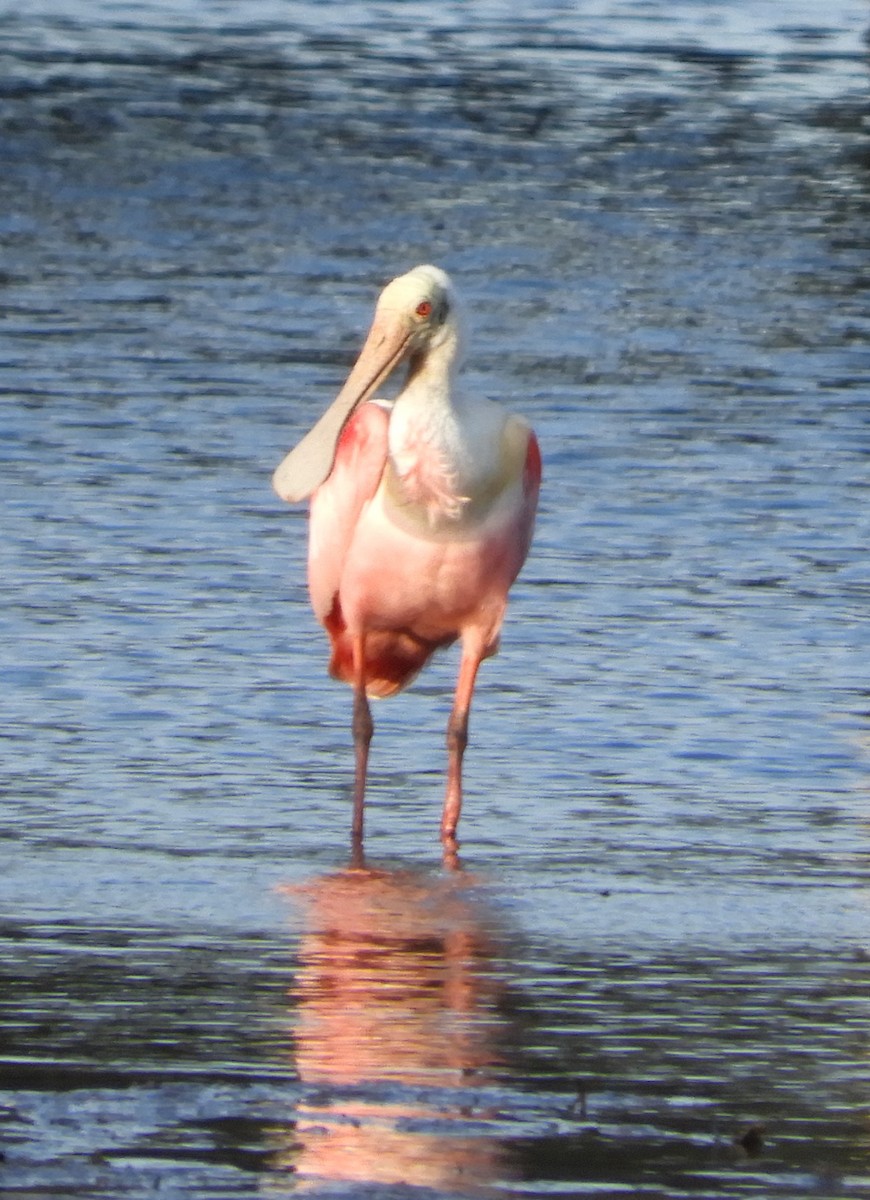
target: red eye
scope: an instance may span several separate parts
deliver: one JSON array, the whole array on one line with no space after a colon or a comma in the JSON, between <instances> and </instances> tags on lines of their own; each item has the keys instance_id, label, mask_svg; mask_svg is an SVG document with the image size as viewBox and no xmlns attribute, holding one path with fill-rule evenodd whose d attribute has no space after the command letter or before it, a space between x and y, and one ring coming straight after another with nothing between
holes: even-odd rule
<instances>
[{"instance_id":1,"label":"red eye","mask_svg":"<svg viewBox=\"0 0 870 1200\"><path fill-rule=\"evenodd\" d=\"M432 311L432 303L427 300L423 300L416 308L416 314L422 318L426 318L430 316Z\"/></svg>"}]
</instances>

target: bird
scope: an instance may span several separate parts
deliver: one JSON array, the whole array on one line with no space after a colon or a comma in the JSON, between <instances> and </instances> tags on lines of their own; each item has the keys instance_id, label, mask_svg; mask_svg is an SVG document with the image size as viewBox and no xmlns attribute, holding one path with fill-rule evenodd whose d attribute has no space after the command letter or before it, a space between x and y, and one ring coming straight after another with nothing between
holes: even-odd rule
<instances>
[{"instance_id":1,"label":"bird","mask_svg":"<svg viewBox=\"0 0 870 1200\"><path fill-rule=\"evenodd\" d=\"M491 399L464 391L458 378L467 342L465 315L455 287L444 269L423 264L390 281L380 294L369 333L340 393L311 429L286 456L273 474L273 488L288 504L310 500L308 582L311 605L331 644L330 675L353 688L352 728L355 763L351 834L353 845L362 845L369 750L374 728L369 700L393 695L409 685L437 650L459 641L462 651L447 733L448 764L440 831L443 844L455 846L462 804L462 770L474 687L481 661L497 653L510 588L526 560L533 535L542 471L539 443L530 425ZM374 396L383 382L404 364L407 376L392 402Z\"/></svg>"}]
</instances>

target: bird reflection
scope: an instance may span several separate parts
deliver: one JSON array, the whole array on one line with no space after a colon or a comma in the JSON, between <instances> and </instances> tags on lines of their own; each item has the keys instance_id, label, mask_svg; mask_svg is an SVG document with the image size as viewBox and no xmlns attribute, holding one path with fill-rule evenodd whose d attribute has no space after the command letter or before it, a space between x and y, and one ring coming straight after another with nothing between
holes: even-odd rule
<instances>
[{"instance_id":1,"label":"bird reflection","mask_svg":"<svg viewBox=\"0 0 870 1200\"><path fill-rule=\"evenodd\" d=\"M496 1081L507 1031L507 1020L498 1012L502 989L493 961L493 937L481 919L480 907L462 873L433 879L408 872L394 872L357 865L292 891L304 910L305 928L299 951L300 967L292 997L296 1005L295 1054L301 1081L315 1089L297 1109L294 1146L281 1154L279 1166L296 1171L296 1187L332 1181L423 1186L467 1194L490 1193L511 1174L507 1151L491 1129L486 1092Z\"/></svg>"}]
</instances>

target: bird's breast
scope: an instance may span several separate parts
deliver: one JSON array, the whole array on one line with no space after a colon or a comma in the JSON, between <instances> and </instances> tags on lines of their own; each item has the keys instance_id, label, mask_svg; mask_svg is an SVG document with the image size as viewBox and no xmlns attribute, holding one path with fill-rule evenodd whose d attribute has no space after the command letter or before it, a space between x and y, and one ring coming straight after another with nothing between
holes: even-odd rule
<instances>
[{"instance_id":1,"label":"bird's breast","mask_svg":"<svg viewBox=\"0 0 870 1200\"><path fill-rule=\"evenodd\" d=\"M395 453L391 450L381 483L379 499L388 518L402 528L421 537L450 540L476 536L480 529L516 506L521 492L529 429L522 420L502 417L484 447L476 449L466 443L459 452L430 440L409 441Z\"/></svg>"},{"instance_id":2,"label":"bird's breast","mask_svg":"<svg viewBox=\"0 0 870 1200\"><path fill-rule=\"evenodd\" d=\"M386 480L391 501L424 517L429 526L458 519L467 500L460 487L461 469L446 447L432 439L416 435L412 426L408 436L391 451L387 465Z\"/></svg>"}]
</instances>

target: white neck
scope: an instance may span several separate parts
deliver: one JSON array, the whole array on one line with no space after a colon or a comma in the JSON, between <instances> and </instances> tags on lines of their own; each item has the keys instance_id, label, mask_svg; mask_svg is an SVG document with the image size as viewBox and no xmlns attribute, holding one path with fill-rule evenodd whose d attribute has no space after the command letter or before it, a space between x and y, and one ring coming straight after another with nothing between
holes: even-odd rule
<instances>
[{"instance_id":1,"label":"white neck","mask_svg":"<svg viewBox=\"0 0 870 1200\"><path fill-rule=\"evenodd\" d=\"M501 409L487 400L469 399L456 390L456 377L461 360L461 332L458 324L448 321L426 350L411 361L408 380L395 403L389 425L389 447L392 466L409 503L425 507L432 522L459 517L465 505L498 468L500 433L505 418Z\"/></svg>"},{"instance_id":2,"label":"white neck","mask_svg":"<svg viewBox=\"0 0 870 1200\"><path fill-rule=\"evenodd\" d=\"M425 380L428 385L444 386L448 395L452 394L456 377L464 360L465 340L464 325L460 313L454 310L440 329L435 332L427 345L411 357L406 385L406 390L414 385L418 377Z\"/></svg>"}]
</instances>

